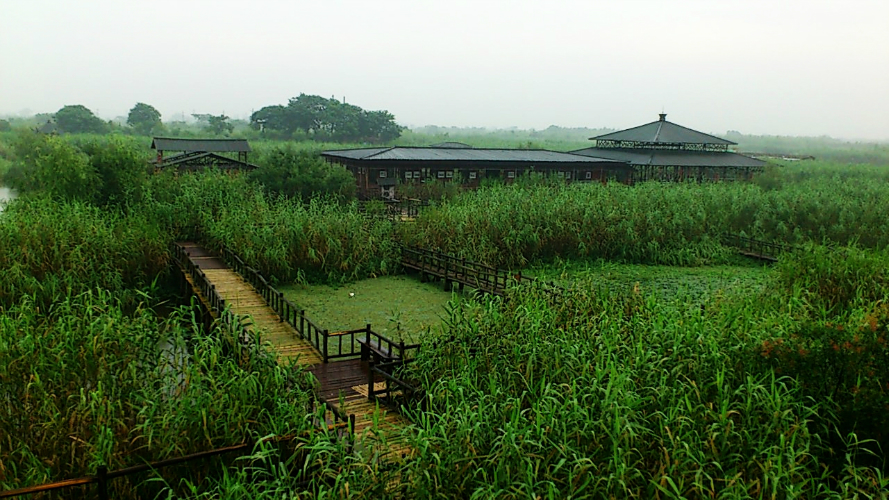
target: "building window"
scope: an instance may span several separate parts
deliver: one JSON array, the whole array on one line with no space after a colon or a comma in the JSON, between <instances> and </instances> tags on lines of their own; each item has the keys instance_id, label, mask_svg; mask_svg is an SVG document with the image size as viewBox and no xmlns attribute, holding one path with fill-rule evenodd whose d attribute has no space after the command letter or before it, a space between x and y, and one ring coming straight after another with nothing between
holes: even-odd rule
<instances>
[{"instance_id":1,"label":"building window","mask_svg":"<svg viewBox=\"0 0 889 500\"><path fill-rule=\"evenodd\" d=\"M565 176L565 173L561 171L558 172L558 177L561 178Z\"/></svg>"},{"instance_id":2,"label":"building window","mask_svg":"<svg viewBox=\"0 0 889 500\"><path fill-rule=\"evenodd\" d=\"M419 171L414 171L414 173L413 178L418 179L422 178L421 177L421 172Z\"/></svg>"},{"instance_id":3,"label":"building window","mask_svg":"<svg viewBox=\"0 0 889 500\"><path fill-rule=\"evenodd\" d=\"M437 174L437 178L444 178L444 171L438 171Z\"/></svg>"},{"instance_id":4,"label":"building window","mask_svg":"<svg viewBox=\"0 0 889 500\"><path fill-rule=\"evenodd\" d=\"M511 179L515 178L515 171L508 171L507 173L507 177Z\"/></svg>"},{"instance_id":5,"label":"building window","mask_svg":"<svg viewBox=\"0 0 889 500\"><path fill-rule=\"evenodd\" d=\"M449 178L453 178L453 171L446 171L446 177Z\"/></svg>"},{"instance_id":6,"label":"building window","mask_svg":"<svg viewBox=\"0 0 889 500\"><path fill-rule=\"evenodd\" d=\"M385 170L381 170L379 173L379 177L382 178L386 178L387 176L387 171Z\"/></svg>"},{"instance_id":7,"label":"building window","mask_svg":"<svg viewBox=\"0 0 889 500\"><path fill-rule=\"evenodd\" d=\"M571 172L565 172L565 179L570 180L571 178Z\"/></svg>"},{"instance_id":8,"label":"building window","mask_svg":"<svg viewBox=\"0 0 889 500\"><path fill-rule=\"evenodd\" d=\"M592 172L588 171L585 173L585 177L587 180L591 180L592 178Z\"/></svg>"},{"instance_id":9,"label":"building window","mask_svg":"<svg viewBox=\"0 0 889 500\"><path fill-rule=\"evenodd\" d=\"M405 171L405 178L407 179L411 179L412 177L412 173L411 171L407 171L406 173Z\"/></svg>"},{"instance_id":10,"label":"building window","mask_svg":"<svg viewBox=\"0 0 889 500\"><path fill-rule=\"evenodd\" d=\"M470 171L469 174L469 179L476 179L477 177L477 172L473 171Z\"/></svg>"}]
</instances>

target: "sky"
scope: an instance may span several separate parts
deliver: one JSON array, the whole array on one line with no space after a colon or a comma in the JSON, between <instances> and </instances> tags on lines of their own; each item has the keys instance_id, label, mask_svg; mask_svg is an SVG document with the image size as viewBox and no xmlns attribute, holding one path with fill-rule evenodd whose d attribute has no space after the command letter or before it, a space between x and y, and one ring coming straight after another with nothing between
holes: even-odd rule
<instances>
[{"instance_id":1,"label":"sky","mask_svg":"<svg viewBox=\"0 0 889 500\"><path fill-rule=\"evenodd\" d=\"M0 114L54 112L66 104L82 104L107 119L126 115L137 101L154 105L167 121L177 114L208 113L243 118L266 105L281 104L302 93L333 97L370 110L388 109L401 125L543 128L551 126L622 129L654 121L662 110L672 122L710 133L738 132L760 135L829 136L851 140L889 140L889 1L885 0L588 0L584 1L268 0L152 0L0 0Z\"/></svg>"}]
</instances>

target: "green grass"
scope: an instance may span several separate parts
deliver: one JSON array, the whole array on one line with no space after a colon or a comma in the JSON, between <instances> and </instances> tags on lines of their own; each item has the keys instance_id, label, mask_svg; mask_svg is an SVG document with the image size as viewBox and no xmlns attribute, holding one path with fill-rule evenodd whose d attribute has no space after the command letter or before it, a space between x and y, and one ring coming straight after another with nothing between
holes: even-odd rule
<instances>
[{"instance_id":1,"label":"green grass","mask_svg":"<svg viewBox=\"0 0 889 500\"><path fill-rule=\"evenodd\" d=\"M306 310L307 316L321 328L325 328L332 332L362 328L369 323L374 331L396 340L411 342L420 341L427 330L438 330L442 325L442 318L445 313L444 307L452 297L451 293L443 291L440 284L422 283L415 277L405 276L390 276L362 280L340 287L333 287L325 285L293 285L279 288L290 301Z\"/></svg>"},{"instance_id":2,"label":"green grass","mask_svg":"<svg viewBox=\"0 0 889 500\"><path fill-rule=\"evenodd\" d=\"M577 281L590 282L612 291L621 292L636 290L644 295L654 295L663 300L670 300L682 296L698 302L718 295L737 294L756 294L765 287L773 273L771 268L750 263L745 264L691 267L623 264L599 260L595 261L561 261L533 266L526 270L527 274L565 286L570 286Z\"/></svg>"}]
</instances>

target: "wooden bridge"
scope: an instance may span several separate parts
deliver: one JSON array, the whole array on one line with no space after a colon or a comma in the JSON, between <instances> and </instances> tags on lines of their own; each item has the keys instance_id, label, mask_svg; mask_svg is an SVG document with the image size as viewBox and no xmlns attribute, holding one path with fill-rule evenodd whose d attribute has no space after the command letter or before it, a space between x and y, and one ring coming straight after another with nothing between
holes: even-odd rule
<instances>
[{"instance_id":1,"label":"wooden bridge","mask_svg":"<svg viewBox=\"0 0 889 500\"><path fill-rule=\"evenodd\" d=\"M443 283L444 290L450 291L455 283L459 290L463 290L465 285L485 293L496 295L503 295L508 288L522 284L534 284L539 285L550 294L558 295L566 290L552 282L545 282L519 273L512 273L506 270L471 261L441 252L414 247L401 246L401 262L403 267L419 272L421 280L434 279L440 279Z\"/></svg>"},{"instance_id":2,"label":"wooden bridge","mask_svg":"<svg viewBox=\"0 0 889 500\"><path fill-rule=\"evenodd\" d=\"M787 252L791 252L797 250L797 248L789 245L750 238L735 234L725 233L721 238L723 244L737 249L739 254L748 257L773 263L778 261L778 255Z\"/></svg>"},{"instance_id":3,"label":"wooden bridge","mask_svg":"<svg viewBox=\"0 0 889 500\"><path fill-rule=\"evenodd\" d=\"M387 408L386 404L405 392L394 385L401 382L389 372L376 368L409 359L418 352L420 346L394 342L372 331L371 326L349 331L332 333L319 328L298 308L272 287L260 273L247 265L235 254L225 249L222 259L196 243L182 242L174 245L174 259L197 297L215 318L223 318L242 327L244 335L258 335L280 357L280 361L302 367L315 377L317 399L328 408L323 425L347 421L351 435L356 438L356 446L386 459L400 458L412 452L403 442L410 425L402 415Z\"/></svg>"}]
</instances>

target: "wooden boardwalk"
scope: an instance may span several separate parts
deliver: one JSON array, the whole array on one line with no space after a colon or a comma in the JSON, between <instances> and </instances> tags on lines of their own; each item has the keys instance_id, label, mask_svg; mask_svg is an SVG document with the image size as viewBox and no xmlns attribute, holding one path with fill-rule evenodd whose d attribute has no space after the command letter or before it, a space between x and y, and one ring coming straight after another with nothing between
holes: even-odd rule
<instances>
[{"instance_id":1,"label":"wooden boardwalk","mask_svg":"<svg viewBox=\"0 0 889 500\"><path fill-rule=\"evenodd\" d=\"M347 415L354 415L354 433L357 440L356 449L369 451L379 458L396 459L410 454L411 450L402 444L405 429L409 427L409 423L403 416L368 398L369 371L367 362L356 359L338 360L326 363L314 345L300 334L291 324L282 319L255 288L222 260L196 243L185 242L176 244L186 252L188 260L205 275L229 310L241 317L248 330L256 332L282 359L303 367L317 379L316 394ZM185 272L186 277L203 302L208 306L213 302L202 295L200 287L196 286L193 279Z\"/></svg>"}]
</instances>

